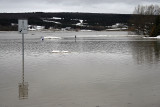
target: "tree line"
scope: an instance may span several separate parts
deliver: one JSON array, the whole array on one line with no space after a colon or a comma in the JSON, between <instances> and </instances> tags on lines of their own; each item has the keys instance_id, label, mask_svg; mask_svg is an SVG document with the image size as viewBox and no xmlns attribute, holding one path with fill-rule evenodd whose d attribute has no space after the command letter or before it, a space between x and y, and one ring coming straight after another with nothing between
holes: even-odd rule
<instances>
[{"instance_id":1,"label":"tree line","mask_svg":"<svg viewBox=\"0 0 160 107\"><path fill-rule=\"evenodd\" d=\"M50 27L57 28L61 28L70 27L76 29L76 28L83 29L100 30L105 30L107 26L110 26L117 23L123 23L128 24L128 19L132 16L129 14L110 14L92 13L67 13L63 12L59 13L50 13L36 12L34 13L0 13L0 29L5 26L10 26L11 23L17 23L17 20L20 18L27 18L30 25L36 25L45 26L46 29ZM62 18L60 20L54 19L50 19L50 21L53 21L61 23L62 24L58 24L50 22L44 22L43 19L47 19L52 18L54 17L58 17ZM79 20L83 20L83 23L87 26L80 26L82 27L76 26L76 23L79 23Z\"/></svg>"},{"instance_id":2,"label":"tree line","mask_svg":"<svg viewBox=\"0 0 160 107\"><path fill-rule=\"evenodd\" d=\"M149 5L147 6L139 5L134 9L133 14L114 14L94 13L68 13L64 12L56 13L39 12L25 13L0 13L0 30L17 30L17 27L13 26L11 26L11 23L17 23L19 18L24 18L28 19L30 25L34 25L45 26L46 30L47 29L51 27L56 28L61 28L70 27L74 29L83 29L100 30L104 30L108 27L106 26L111 26L117 23L122 23L128 26L128 30L133 32L136 34L140 35L144 35L155 36L160 35L160 7L157 5ZM76 26L76 23L79 23L79 20L83 20L83 23L87 25L85 26ZM54 17L58 17L62 18L58 20L56 19L50 19ZM50 22L45 22L44 19L49 19L50 21ZM51 22L52 21L58 22L62 24L58 24Z\"/></svg>"},{"instance_id":3,"label":"tree line","mask_svg":"<svg viewBox=\"0 0 160 107\"><path fill-rule=\"evenodd\" d=\"M144 35L154 37L160 35L160 7L157 5L146 5L148 6L141 5L137 5L139 6L135 7L133 14L134 14L134 17L131 17L130 21L129 19L129 29L137 34L142 35Z\"/></svg>"}]
</instances>

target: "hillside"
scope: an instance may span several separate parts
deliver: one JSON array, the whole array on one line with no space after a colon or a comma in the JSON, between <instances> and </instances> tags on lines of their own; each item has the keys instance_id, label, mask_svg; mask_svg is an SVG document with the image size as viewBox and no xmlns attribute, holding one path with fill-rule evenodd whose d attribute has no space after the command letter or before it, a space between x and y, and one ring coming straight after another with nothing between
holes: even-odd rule
<instances>
[{"instance_id":1,"label":"hillside","mask_svg":"<svg viewBox=\"0 0 160 107\"><path fill-rule=\"evenodd\" d=\"M109 14L91 13L54 13L50 13L36 12L34 13L0 13L0 30L6 29L12 26L10 25L13 24L17 24L17 20L21 18L25 18L29 20L28 21L29 25L34 25L45 26L46 30L47 29L51 27L56 28L61 28L70 27L75 29L78 28L89 29L98 30L102 30L109 26L113 25L117 23L122 23L127 25L128 24L128 20L132 17L131 16L130 14ZM15 27L14 30L16 29Z\"/></svg>"}]
</instances>

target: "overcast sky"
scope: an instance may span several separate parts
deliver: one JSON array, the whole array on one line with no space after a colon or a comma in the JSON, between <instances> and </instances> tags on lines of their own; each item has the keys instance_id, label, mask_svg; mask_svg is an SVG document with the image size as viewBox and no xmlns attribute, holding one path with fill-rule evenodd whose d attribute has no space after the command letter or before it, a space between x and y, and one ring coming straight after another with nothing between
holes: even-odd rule
<instances>
[{"instance_id":1,"label":"overcast sky","mask_svg":"<svg viewBox=\"0 0 160 107\"><path fill-rule=\"evenodd\" d=\"M0 12L83 12L102 13L121 13L128 14L133 13L134 8L139 4L141 5L145 5L156 4L160 6L160 0L0 0Z\"/></svg>"}]
</instances>

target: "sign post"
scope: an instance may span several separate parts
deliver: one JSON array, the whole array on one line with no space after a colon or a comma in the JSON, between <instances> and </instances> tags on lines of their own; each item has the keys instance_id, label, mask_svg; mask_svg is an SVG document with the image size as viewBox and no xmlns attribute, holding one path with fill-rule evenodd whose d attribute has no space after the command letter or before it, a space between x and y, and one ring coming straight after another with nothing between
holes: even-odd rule
<instances>
[{"instance_id":1,"label":"sign post","mask_svg":"<svg viewBox=\"0 0 160 107\"><path fill-rule=\"evenodd\" d=\"M18 22L18 31L21 35L22 33L22 83L19 84L19 95L20 99L26 99L24 98L28 97L28 83L25 83L24 80L24 34L27 34L28 32L28 20L26 19L19 19Z\"/></svg>"}]
</instances>

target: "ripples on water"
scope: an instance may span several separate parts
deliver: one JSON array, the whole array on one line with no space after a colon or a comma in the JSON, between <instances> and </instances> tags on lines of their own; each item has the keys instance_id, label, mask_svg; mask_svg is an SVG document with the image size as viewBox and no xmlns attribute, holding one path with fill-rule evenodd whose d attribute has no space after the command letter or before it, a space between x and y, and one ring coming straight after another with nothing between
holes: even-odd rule
<instances>
[{"instance_id":1,"label":"ripples on water","mask_svg":"<svg viewBox=\"0 0 160 107\"><path fill-rule=\"evenodd\" d=\"M25 85L26 87L22 88L21 81L22 83L21 58L21 35L14 32L1 32L0 35L0 107L45 107L97 107L95 106L104 107L159 107L160 91L160 78L159 80L160 72L159 73L160 65L160 40L152 39L152 40L133 37L124 37L125 32L84 32L64 32L66 33L58 32L53 33L41 32L33 32L25 36L25 81L29 86ZM39 37L46 36L57 36L62 38L60 39L46 39L42 42ZM20 95L24 95L28 98L24 100L19 100ZM60 52L58 53L52 53L53 50ZM75 42L74 36L77 35L77 39ZM61 51L68 51L68 53L64 53ZM109 37L105 35L114 35ZM89 36L93 34L93 37Z\"/></svg>"}]
</instances>

